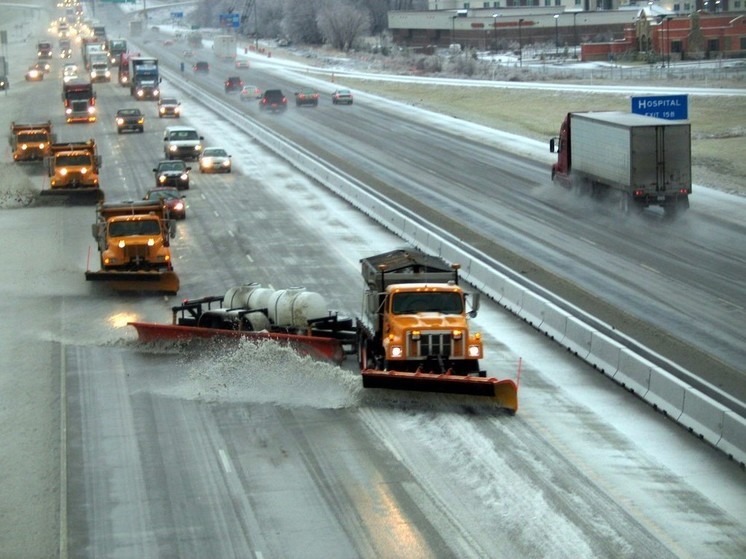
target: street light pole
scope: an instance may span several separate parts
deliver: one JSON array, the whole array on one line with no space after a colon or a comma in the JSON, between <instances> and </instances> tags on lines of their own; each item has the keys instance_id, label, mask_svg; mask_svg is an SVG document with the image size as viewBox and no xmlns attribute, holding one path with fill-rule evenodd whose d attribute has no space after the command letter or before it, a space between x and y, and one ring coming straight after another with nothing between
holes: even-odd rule
<instances>
[{"instance_id":1,"label":"street light pole","mask_svg":"<svg viewBox=\"0 0 746 559\"><path fill-rule=\"evenodd\" d=\"M521 34L522 24L524 20L525 19L521 18L518 21L519 43L519 67L523 68L522 67L522 36Z\"/></svg>"},{"instance_id":2,"label":"street light pole","mask_svg":"<svg viewBox=\"0 0 746 559\"><path fill-rule=\"evenodd\" d=\"M574 58L577 58L577 51L578 41L577 36L576 17L578 13L579 12L573 12L573 32L574 54L575 54Z\"/></svg>"},{"instance_id":3,"label":"street light pole","mask_svg":"<svg viewBox=\"0 0 746 559\"><path fill-rule=\"evenodd\" d=\"M555 14L554 16L555 24L555 52L556 58L558 55L559 43L558 26L559 14Z\"/></svg>"},{"instance_id":4,"label":"street light pole","mask_svg":"<svg viewBox=\"0 0 746 559\"><path fill-rule=\"evenodd\" d=\"M496 23L497 19L502 14L498 14L496 13L492 15L493 21L493 51L497 51L497 42Z\"/></svg>"}]
</instances>

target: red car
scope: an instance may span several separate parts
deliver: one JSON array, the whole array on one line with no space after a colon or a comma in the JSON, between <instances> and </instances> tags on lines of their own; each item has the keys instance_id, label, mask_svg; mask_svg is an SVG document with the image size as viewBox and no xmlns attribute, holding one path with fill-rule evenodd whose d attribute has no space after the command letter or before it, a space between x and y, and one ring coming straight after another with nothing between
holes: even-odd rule
<instances>
[{"instance_id":1,"label":"red car","mask_svg":"<svg viewBox=\"0 0 746 559\"><path fill-rule=\"evenodd\" d=\"M186 215L186 204L185 197L178 188L170 187L159 187L148 190L143 200L164 200L169 209L172 219L185 219Z\"/></svg>"}]
</instances>

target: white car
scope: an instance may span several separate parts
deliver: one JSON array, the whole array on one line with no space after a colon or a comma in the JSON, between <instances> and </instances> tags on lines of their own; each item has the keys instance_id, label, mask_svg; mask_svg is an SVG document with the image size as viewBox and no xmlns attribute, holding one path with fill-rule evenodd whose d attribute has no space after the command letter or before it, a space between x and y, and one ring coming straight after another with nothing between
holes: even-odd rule
<instances>
[{"instance_id":1,"label":"white car","mask_svg":"<svg viewBox=\"0 0 746 559\"><path fill-rule=\"evenodd\" d=\"M199 158L199 168L201 173L230 173L232 168L231 161L231 155L227 153L225 149L218 147L206 147L202 152Z\"/></svg>"}]
</instances>

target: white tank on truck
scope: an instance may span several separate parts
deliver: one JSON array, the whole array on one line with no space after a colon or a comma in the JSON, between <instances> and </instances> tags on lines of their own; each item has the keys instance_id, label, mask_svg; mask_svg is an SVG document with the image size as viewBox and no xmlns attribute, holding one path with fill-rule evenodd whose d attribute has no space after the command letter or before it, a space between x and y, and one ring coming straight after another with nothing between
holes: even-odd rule
<instances>
[{"instance_id":1,"label":"white tank on truck","mask_svg":"<svg viewBox=\"0 0 746 559\"><path fill-rule=\"evenodd\" d=\"M689 196L692 192L691 171L691 132L689 122L662 119L632 113L616 112L570 112L565 118L558 137L550 139L550 151L558 154L557 162L552 166L552 180L597 198L614 197L623 213L651 206L661 206L669 217L689 208Z\"/></svg>"}]
</instances>

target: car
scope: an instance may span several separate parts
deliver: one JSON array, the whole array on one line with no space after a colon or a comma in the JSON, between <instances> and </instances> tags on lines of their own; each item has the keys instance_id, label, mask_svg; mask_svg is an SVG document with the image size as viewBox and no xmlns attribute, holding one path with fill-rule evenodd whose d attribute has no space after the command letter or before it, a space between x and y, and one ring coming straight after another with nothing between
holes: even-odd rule
<instances>
[{"instance_id":1,"label":"car","mask_svg":"<svg viewBox=\"0 0 746 559\"><path fill-rule=\"evenodd\" d=\"M6 75L0 75L0 90L5 90L9 89L9 80L8 80Z\"/></svg>"},{"instance_id":2,"label":"car","mask_svg":"<svg viewBox=\"0 0 746 559\"><path fill-rule=\"evenodd\" d=\"M337 104L346 104L350 105L353 104L353 97L352 92L348 89L336 89L332 94L332 103L336 105Z\"/></svg>"},{"instance_id":3,"label":"car","mask_svg":"<svg viewBox=\"0 0 746 559\"><path fill-rule=\"evenodd\" d=\"M165 160L159 162L156 168L153 169L155 177L155 183L156 187L164 187L169 186L181 190L189 189L189 173L192 169L182 160Z\"/></svg>"},{"instance_id":4,"label":"car","mask_svg":"<svg viewBox=\"0 0 746 559\"><path fill-rule=\"evenodd\" d=\"M186 126L168 126L164 132L164 155L166 159L197 159L201 153L203 148L202 141L204 137L199 135L194 128Z\"/></svg>"},{"instance_id":5,"label":"car","mask_svg":"<svg viewBox=\"0 0 746 559\"><path fill-rule=\"evenodd\" d=\"M254 99L260 99L263 94L262 90L258 86L252 85L244 85L240 93L240 97L242 101L248 101Z\"/></svg>"},{"instance_id":6,"label":"car","mask_svg":"<svg viewBox=\"0 0 746 559\"><path fill-rule=\"evenodd\" d=\"M235 64L235 68L238 69L246 69L250 68L250 64L248 60L236 60Z\"/></svg>"},{"instance_id":7,"label":"car","mask_svg":"<svg viewBox=\"0 0 746 559\"><path fill-rule=\"evenodd\" d=\"M148 190L143 199L147 201L158 200L163 200L169 209L170 215L173 219L185 219L187 207L185 197L177 187L157 187Z\"/></svg>"},{"instance_id":8,"label":"car","mask_svg":"<svg viewBox=\"0 0 746 559\"><path fill-rule=\"evenodd\" d=\"M193 66L193 72L196 73L201 73L208 74L209 72L209 63L205 61L197 61Z\"/></svg>"},{"instance_id":9,"label":"car","mask_svg":"<svg viewBox=\"0 0 746 559\"><path fill-rule=\"evenodd\" d=\"M37 69L41 70L45 74L49 74L51 70L51 64L47 61L37 61L34 65Z\"/></svg>"},{"instance_id":10,"label":"car","mask_svg":"<svg viewBox=\"0 0 746 559\"><path fill-rule=\"evenodd\" d=\"M318 106L319 99L320 95L317 91L311 88L305 88L295 92L295 96L296 106L301 106L305 105Z\"/></svg>"},{"instance_id":11,"label":"car","mask_svg":"<svg viewBox=\"0 0 746 559\"><path fill-rule=\"evenodd\" d=\"M243 80L237 76L231 76L226 79L224 84L225 88L225 93L236 91L240 91L244 84Z\"/></svg>"},{"instance_id":12,"label":"car","mask_svg":"<svg viewBox=\"0 0 746 559\"><path fill-rule=\"evenodd\" d=\"M157 105L159 118L171 117L180 118L181 114L181 103L176 98L170 97L164 97L159 99Z\"/></svg>"},{"instance_id":13,"label":"car","mask_svg":"<svg viewBox=\"0 0 746 559\"><path fill-rule=\"evenodd\" d=\"M199 168L201 173L231 173L232 164L231 163L231 155L228 154L225 149L218 147L206 147L203 151L199 158Z\"/></svg>"},{"instance_id":14,"label":"car","mask_svg":"<svg viewBox=\"0 0 746 559\"><path fill-rule=\"evenodd\" d=\"M271 89L264 92L259 102L260 110L265 111L269 110L275 112L284 112L287 107L287 99L280 89Z\"/></svg>"},{"instance_id":15,"label":"car","mask_svg":"<svg viewBox=\"0 0 746 559\"><path fill-rule=\"evenodd\" d=\"M119 134L126 130L130 130L142 133L144 130L144 116L141 110L137 108L124 108L117 111L115 119L117 130Z\"/></svg>"},{"instance_id":16,"label":"car","mask_svg":"<svg viewBox=\"0 0 746 559\"><path fill-rule=\"evenodd\" d=\"M35 65L29 68L25 75L25 81L39 81L43 80L44 76L44 71L37 68Z\"/></svg>"}]
</instances>

